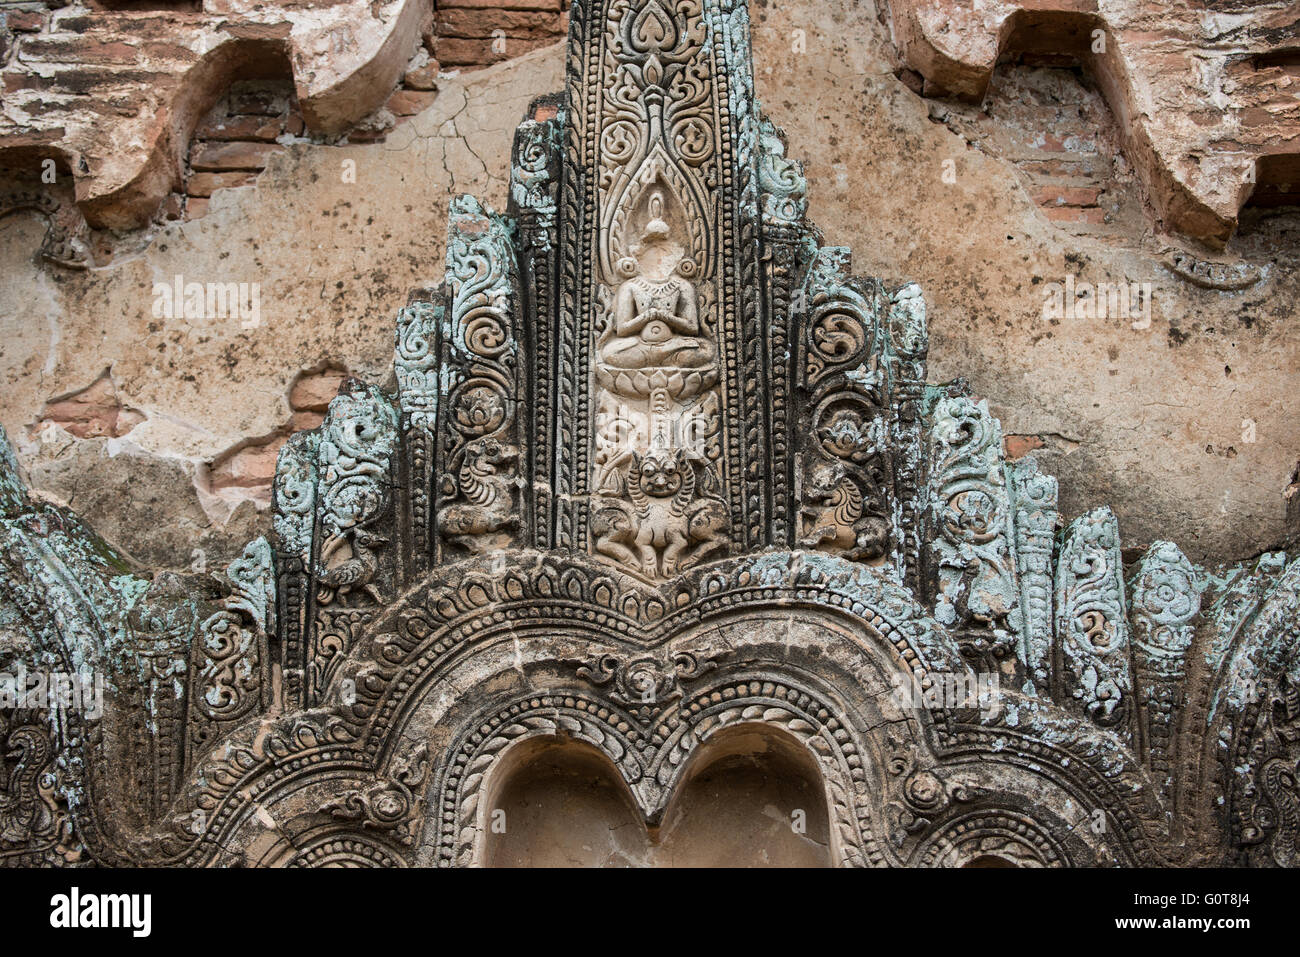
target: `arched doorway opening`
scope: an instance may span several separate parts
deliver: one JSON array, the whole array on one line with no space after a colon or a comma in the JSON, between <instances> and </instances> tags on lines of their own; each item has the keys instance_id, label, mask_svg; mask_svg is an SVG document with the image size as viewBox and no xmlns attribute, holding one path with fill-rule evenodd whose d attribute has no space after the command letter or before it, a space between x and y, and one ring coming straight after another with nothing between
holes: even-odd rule
<instances>
[{"instance_id":1,"label":"arched doorway opening","mask_svg":"<svg viewBox=\"0 0 1300 957\"><path fill-rule=\"evenodd\" d=\"M826 788L820 771L806 749L780 732L760 725L743 725L720 732L699 748L678 781L660 826L648 828L630 789L606 755L590 745L568 739L542 738L523 742L503 754L485 783L479 817L485 867L825 867L832 863Z\"/></svg>"},{"instance_id":2,"label":"arched doorway opening","mask_svg":"<svg viewBox=\"0 0 1300 957\"><path fill-rule=\"evenodd\" d=\"M826 786L821 772L805 748L782 733L757 723L729 728L709 739L697 752L675 790L658 835L666 859L663 866L778 867L826 867L832 864Z\"/></svg>"},{"instance_id":3,"label":"arched doorway opening","mask_svg":"<svg viewBox=\"0 0 1300 957\"><path fill-rule=\"evenodd\" d=\"M546 737L525 742L504 755L485 793L487 800L480 817L485 836L483 863L489 867L604 867L649 866L647 836L642 817L626 785L607 757L589 744Z\"/></svg>"}]
</instances>

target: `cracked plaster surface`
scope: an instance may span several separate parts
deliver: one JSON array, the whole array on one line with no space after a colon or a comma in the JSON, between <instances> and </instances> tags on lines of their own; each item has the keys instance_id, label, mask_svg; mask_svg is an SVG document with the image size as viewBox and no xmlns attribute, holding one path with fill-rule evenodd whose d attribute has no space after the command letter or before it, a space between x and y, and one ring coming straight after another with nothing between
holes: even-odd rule
<instances>
[{"instance_id":1,"label":"cracked plaster surface","mask_svg":"<svg viewBox=\"0 0 1300 957\"><path fill-rule=\"evenodd\" d=\"M932 381L966 376L1002 419L1005 434L1043 436L1040 463L1061 478L1063 513L1068 520L1099 500L1113 505L1130 547L1167 537L1183 542L1193 560L1235 557L1283 537L1286 486L1300 450L1291 397L1300 363L1293 304L1300 298L1294 223L1274 223L1239 241L1241 255L1274 255L1280 264L1262 287L1231 295L1192 286L1166 270L1150 235L1110 245L1064 233L1044 218L1005 158L979 150L929 116L929 105L893 76L899 64L872 7L834 2L809 11L754 7L756 81L767 112L789 135L791 157L808 160L811 212L830 242L854 246L857 273L920 282L930 304ZM137 254L83 274L53 271L32 261L42 231L38 220L19 216L0 221L0 267L8 278L0 295L0 375L6 386L0 415L38 486L55 498L77 493L82 514L133 554L167 566L186 563L193 548L210 548L217 562L257 524L254 504L215 507L204 493L205 465L252 437L270 435L291 419L288 393L296 374L330 360L379 383L389 374L394 317L410 290L441 280L448 203L458 193L470 191L496 209L505 209L511 135L532 97L563 88L563 51L559 44L476 74L442 78L435 103L377 144L336 147L296 144L275 158L254 186L217 192L204 219L164 228ZM85 388L108 366L122 400L146 417L125 439L43 443L27 431L49 397ZM1156 295L1152 327L1139 332L1120 320L1042 319L1042 283L1062 281L1068 272L1090 281L1152 281ZM153 319L151 285L179 274L197 281L260 282L262 325L249 331L235 323ZM159 532L158 511L185 517L185 535ZM941 181L944 159L955 164L956 183ZM355 162L355 184L340 177L345 160ZM1242 441L1246 420L1255 423L1255 443ZM114 491L88 500L91 485Z\"/></svg>"}]
</instances>

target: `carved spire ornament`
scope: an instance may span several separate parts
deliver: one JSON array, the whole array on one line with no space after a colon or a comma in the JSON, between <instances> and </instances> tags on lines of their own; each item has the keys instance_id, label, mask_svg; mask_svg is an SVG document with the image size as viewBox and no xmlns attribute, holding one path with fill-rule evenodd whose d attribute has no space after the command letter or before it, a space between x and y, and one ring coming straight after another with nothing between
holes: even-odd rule
<instances>
[{"instance_id":1,"label":"carved spire ornament","mask_svg":"<svg viewBox=\"0 0 1300 957\"><path fill-rule=\"evenodd\" d=\"M991 855L1024 866L1299 864L1300 559L1277 552L1234 567L1200 568L1166 542L1126 569L1119 524L1104 507L1061 525L1055 481L1030 460L1006 462L1000 425L962 383L927 383L928 317L922 290L854 275L848 249L826 245L809 219L804 170L754 99L747 5L741 0L574 0L565 93L539 98L516 133L507 211L462 196L451 205L445 283L414 295L396 320L395 392L349 379L319 429L292 437L279 456L268 535L251 544L220 586L196 576L142 575L67 510L28 495L7 445L0 457L0 854L4 863L181 865L478 864L491 860L493 802L509 776L541 744L578 744L601 756L649 828L665 826L674 797L738 730L778 739L820 776L831 860L849 865L962 865ZM55 673L103 678L100 712L38 698L16 676Z\"/></svg>"}]
</instances>

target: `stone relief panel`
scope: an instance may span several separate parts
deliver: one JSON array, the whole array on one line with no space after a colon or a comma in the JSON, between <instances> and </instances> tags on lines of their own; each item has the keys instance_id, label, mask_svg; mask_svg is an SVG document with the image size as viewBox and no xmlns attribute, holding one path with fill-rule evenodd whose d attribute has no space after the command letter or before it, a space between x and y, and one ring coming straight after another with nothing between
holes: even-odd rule
<instances>
[{"instance_id":1,"label":"stone relief panel","mask_svg":"<svg viewBox=\"0 0 1300 957\"><path fill-rule=\"evenodd\" d=\"M999 423L962 382L927 383L927 312L920 288L854 276L847 248L825 246L809 221L803 169L752 97L746 4L737 0L576 0L567 93L536 99L516 136L509 208L501 214L466 196L452 204L445 282L416 292L396 320L393 391L347 379L319 429L294 435L279 455L269 535L252 541L224 578L142 575L65 508L29 497L7 444L0 442L0 669L99 668L114 679L101 719L36 708L0 709L0 860L18 863L359 865L482 864L498 773L525 742L582 741L610 764L647 829L660 825L703 750L732 732L775 736L818 772L835 864L956 866L994 860L1022 866L1295 863L1295 657L1300 560L1279 552L1227 569L1199 569L1166 542L1126 570L1115 516L1099 507L1061 529L1056 482L1031 460L1007 463ZM949 692L972 682L989 693L975 704Z\"/></svg>"}]
</instances>

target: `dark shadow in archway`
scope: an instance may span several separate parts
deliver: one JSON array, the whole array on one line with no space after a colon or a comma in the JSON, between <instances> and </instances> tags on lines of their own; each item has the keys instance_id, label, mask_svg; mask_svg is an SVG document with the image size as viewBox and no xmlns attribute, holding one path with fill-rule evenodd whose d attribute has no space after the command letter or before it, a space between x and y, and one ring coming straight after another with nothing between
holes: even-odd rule
<instances>
[{"instance_id":1,"label":"dark shadow in archway","mask_svg":"<svg viewBox=\"0 0 1300 957\"><path fill-rule=\"evenodd\" d=\"M607 757L588 744L554 739L531 740L506 753L485 787L481 820L485 837L483 864L490 867L829 867L831 855L825 784L813 760L799 744L763 726L743 726L717 734L694 755L658 828L646 829L630 790Z\"/></svg>"}]
</instances>

